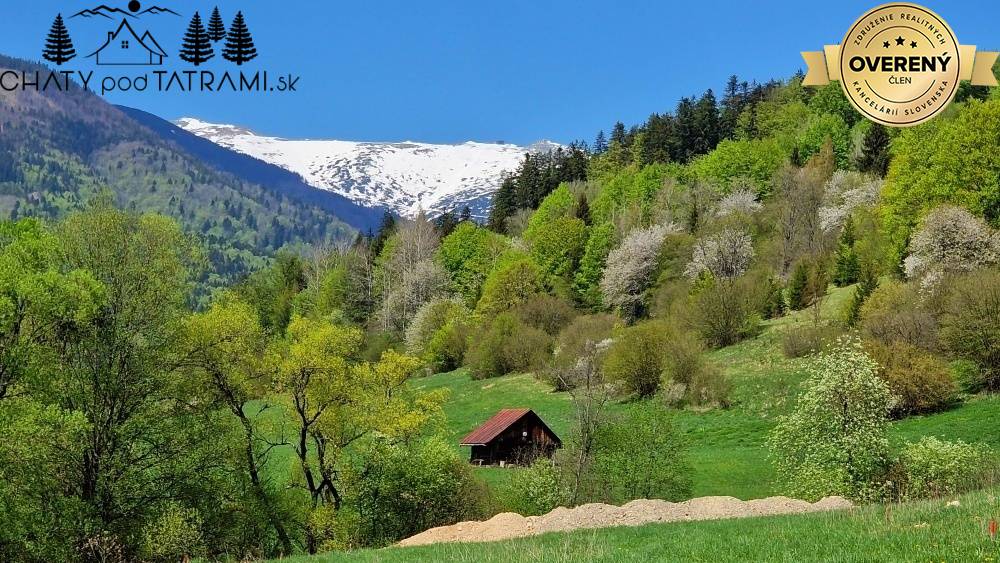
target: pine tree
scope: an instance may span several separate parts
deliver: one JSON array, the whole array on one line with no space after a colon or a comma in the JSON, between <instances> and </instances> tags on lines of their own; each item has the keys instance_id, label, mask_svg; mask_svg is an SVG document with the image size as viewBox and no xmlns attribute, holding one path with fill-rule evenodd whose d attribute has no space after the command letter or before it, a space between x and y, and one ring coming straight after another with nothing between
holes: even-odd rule
<instances>
[{"instance_id":1,"label":"pine tree","mask_svg":"<svg viewBox=\"0 0 1000 563\"><path fill-rule=\"evenodd\" d=\"M223 53L223 57L227 60L234 62L239 66L252 60L257 57L257 52L252 37L246 24L242 12L239 11L230 27Z\"/></svg>"},{"instance_id":2,"label":"pine tree","mask_svg":"<svg viewBox=\"0 0 1000 563\"><path fill-rule=\"evenodd\" d=\"M891 139L886 128L879 124L872 124L862 140L862 154L857 165L861 171L873 173L883 177L887 174L890 158L889 152Z\"/></svg>"},{"instance_id":3,"label":"pine tree","mask_svg":"<svg viewBox=\"0 0 1000 563\"><path fill-rule=\"evenodd\" d=\"M374 256L378 256L381 252L385 244L388 240L396 231L396 218L389 211L385 211L378 231L372 242L372 252Z\"/></svg>"},{"instance_id":4,"label":"pine tree","mask_svg":"<svg viewBox=\"0 0 1000 563\"><path fill-rule=\"evenodd\" d=\"M594 154L597 155L603 154L608 148L608 143L603 130L601 130L597 135L594 142L593 149Z\"/></svg>"},{"instance_id":5,"label":"pine tree","mask_svg":"<svg viewBox=\"0 0 1000 563\"><path fill-rule=\"evenodd\" d=\"M198 66L214 57L214 53L209 36L205 28L198 12L196 11L190 23L183 42L179 55L182 60L186 61Z\"/></svg>"},{"instance_id":6,"label":"pine tree","mask_svg":"<svg viewBox=\"0 0 1000 563\"><path fill-rule=\"evenodd\" d=\"M57 65L61 65L76 57L76 53L71 38L60 14L58 14L52 25L46 42L46 46L43 52L43 57L47 60Z\"/></svg>"},{"instance_id":7,"label":"pine tree","mask_svg":"<svg viewBox=\"0 0 1000 563\"><path fill-rule=\"evenodd\" d=\"M863 305L867 299L877 288L879 284L878 275L874 267L867 265L861 269L859 282L854 293L848 310L847 319L847 324L851 327L856 326L860 318L860 312Z\"/></svg>"},{"instance_id":8,"label":"pine tree","mask_svg":"<svg viewBox=\"0 0 1000 563\"><path fill-rule=\"evenodd\" d=\"M460 213L459 220L461 222L470 221L472 218L472 214L471 209L468 205L464 205Z\"/></svg>"},{"instance_id":9,"label":"pine tree","mask_svg":"<svg viewBox=\"0 0 1000 563\"><path fill-rule=\"evenodd\" d=\"M447 237L456 228L459 223L459 221L456 215L453 211L447 211L438 217L434 222L436 228L441 238Z\"/></svg>"},{"instance_id":10,"label":"pine tree","mask_svg":"<svg viewBox=\"0 0 1000 563\"><path fill-rule=\"evenodd\" d=\"M216 6L212 13L208 27L208 34L211 41L216 42L220 41L226 37L227 33L218 7Z\"/></svg>"},{"instance_id":11,"label":"pine tree","mask_svg":"<svg viewBox=\"0 0 1000 563\"><path fill-rule=\"evenodd\" d=\"M834 283L839 287L844 287L853 284L857 282L860 274L860 265L857 252L854 247L855 239L853 221L849 217L844 226L840 239L835 261Z\"/></svg>"},{"instance_id":12,"label":"pine tree","mask_svg":"<svg viewBox=\"0 0 1000 563\"><path fill-rule=\"evenodd\" d=\"M615 142L622 146L626 146L629 144L626 137L626 131L625 127L623 123L619 121L620 122L616 122L612 130L611 139L612 142Z\"/></svg>"},{"instance_id":13,"label":"pine tree","mask_svg":"<svg viewBox=\"0 0 1000 563\"><path fill-rule=\"evenodd\" d=\"M803 260L796 265L788 285L788 299L789 305L792 310L800 310L806 308L809 304L809 299L808 292L810 268L807 262Z\"/></svg>"}]
</instances>

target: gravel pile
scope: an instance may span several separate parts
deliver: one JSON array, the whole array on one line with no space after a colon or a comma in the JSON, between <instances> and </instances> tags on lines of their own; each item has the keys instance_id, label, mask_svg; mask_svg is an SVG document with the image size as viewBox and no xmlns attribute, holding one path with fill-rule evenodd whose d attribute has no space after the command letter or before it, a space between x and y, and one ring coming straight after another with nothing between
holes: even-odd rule
<instances>
[{"instance_id":1,"label":"gravel pile","mask_svg":"<svg viewBox=\"0 0 1000 563\"><path fill-rule=\"evenodd\" d=\"M559 507L545 515L525 517L514 513L501 513L486 521L478 522L465 522L431 529L401 541L399 546L411 546L447 542L487 542L554 532L621 526L636 526L651 523L720 519L827 511L850 508L853 503L841 497L827 497L815 503L780 496L747 501L742 501L734 497L717 496L697 498L678 503L646 499L634 500L620 507L597 503L570 508Z\"/></svg>"}]
</instances>

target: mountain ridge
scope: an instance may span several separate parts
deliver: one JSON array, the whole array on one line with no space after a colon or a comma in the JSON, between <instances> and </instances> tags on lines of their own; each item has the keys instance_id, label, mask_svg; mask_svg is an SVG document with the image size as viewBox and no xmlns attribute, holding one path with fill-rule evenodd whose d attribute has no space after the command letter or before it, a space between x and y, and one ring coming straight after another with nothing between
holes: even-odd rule
<instances>
[{"instance_id":1,"label":"mountain ridge","mask_svg":"<svg viewBox=\"0 0 1000 563\"><path fill-rule=\"evenodd\" d=\"M492 199L505 174L515 171L527 154L554 150L562 145L546 140L528 146L473 141L451 144L429 143L418 141L385 142L324 139L292 139L261 134L243 126L210 122L192 117L182 117L173 122L182 129L224 147L270 163L299 174L308 185L338 194L359 205L367 207L383 207L401 216L412 217L421 209L434 216L468 206L476 218L485 219Z\"/></svg>"}]
</instances>

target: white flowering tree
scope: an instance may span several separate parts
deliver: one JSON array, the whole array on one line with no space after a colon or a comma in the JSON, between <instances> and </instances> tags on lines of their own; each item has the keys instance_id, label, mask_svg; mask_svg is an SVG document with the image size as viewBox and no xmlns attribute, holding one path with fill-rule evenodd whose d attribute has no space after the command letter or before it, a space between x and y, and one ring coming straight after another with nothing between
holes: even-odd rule
<instances>
[{"instance_id":1,"label":"white flowering tree","mask_svg":"<svg viewBox=\"0 0 1000 563\"><path fill-rule=\"evenodd\" d=\"M739 214L751 215L762 208L762 204L757 199L756 193L752 186L740 186L734 188L731 192L720 201L716 210L716 216L722 217Z\"/></svg>"},{"instance_id":2,"label":"white flowering tree","mask_svg":"<svg viewBox=\"0 0 1000 563\"><path fill-rule=\"evenodd\" d=\"M799 498L814 500L830 495L840 495L861 501L876 500L882 492L882 479L890 457L890 446L888 437L889 415L896 400L891 394L886 382L877 375L878 365L864 350L857 339L846 338L841 340L818 358L811 367L812 374L793 412L780 418L769 439L769 444L779 472L787 478L791 494Z\"/></svg>"},{"instance_id":3,"label":"white flowering tree","mask_svg":"<svg viewBox=\"0 0 1000 563\"><path fill-rule=\"evenodd\" d=\"M692 260L688 263L685 272L688 277L695 279L705 272L710 274L717 279L732 279L743 275L749 268L754 256L751 233L743 229L727 228L717 233L707 236L696 243L693 250Z\"/></svg>"},{"instance_id":4,"label":"white flowering tree","mask_svg":"<svg viewBox=\"0 0 1000 563\"><path fill-rule=\"evenodd\" d=\"M660 250L667 235L676 230L672 225L655 225L644 229L640 228L632 231L619 246L610 252L600 282L604 305L609 308L616 309L629 313L641 302L643 293L647 288L658 263Z\"/></svg>"},{"instance_id":5,"label":"white flowering tree","mask_svg":"<svg viewBox=\"0 0 1000 563\"><path fill-rule=\"evenodd\" d=\"M821 229L826 233L835 233L843 226L854 211L861 208L874 206L878 201L879 194L882 188L882 180L858 172L838 170L825 185L822 205L819 210L819 217Z\"/></svg>"},{"instance_id":6,"label":"white flowering tree","mask_svg":"<svg viewBox=\"0 0 1000 563\"><path fill-rule=\"evenodd\" d=\"M1000 235L982 220L963 208L945 205L934 209L924 220L921 226L912 237L910 244L910 254L903 263L908 278L920 281L922 286L927 287L937 282L944 274L970 271L1000 263Z\"/></svg>"}]
</instances>

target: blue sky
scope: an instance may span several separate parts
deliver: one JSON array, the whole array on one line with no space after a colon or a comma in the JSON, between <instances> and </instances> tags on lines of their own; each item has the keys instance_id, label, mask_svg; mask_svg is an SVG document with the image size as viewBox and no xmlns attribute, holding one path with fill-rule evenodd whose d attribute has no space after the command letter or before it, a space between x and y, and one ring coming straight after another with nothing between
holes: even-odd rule
<instances>
[{"instance_id":1,"label":"blue sky","mask_svg":"<svg viewBox=\"0 0 1000 563\"><path fill-rule=\"evenodd\" d=\"M167 118L189 116L244 125L265 133L283 136L382 141L403 140L450 142L472 140L526 143L545 138L565 142L578 138L592 139L599 129L608 130L617 119L629 124L642 121L651 112L670 111L680 96L697 94L710 87L719 92L730 73L757 80L784 77L803 67L799 52L839 42L851 23L878 1L677 2L624 0L390 1L311 1L163 0L156 3L179 11L186 17L156 16L155 35L173 59L171 70L189 68L175 59L181 35L195 9L205 16L217 4L228 23L237 9L243 10L262 56L246 68L301 74L298 93L258 95L206 93L109 95L110 101L143 109ZM45 35L57 11L67 15L103 3L124 8L128 0L34 0L6 10L0 24L0 53L38 60ZM1000 4L994 0L924 3L948 20L962 43L1000 50ZM66 20L79 52L90 50L109 24L76 18ZM89 61L78 66L95 69Z\"/></svg>"}]
</instances>

